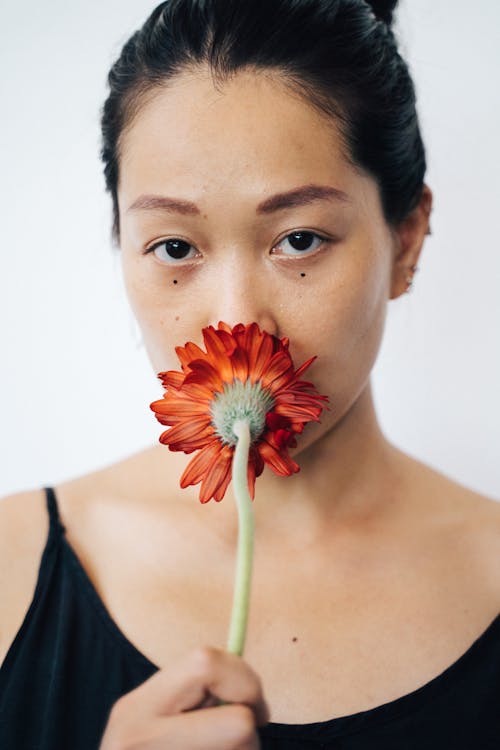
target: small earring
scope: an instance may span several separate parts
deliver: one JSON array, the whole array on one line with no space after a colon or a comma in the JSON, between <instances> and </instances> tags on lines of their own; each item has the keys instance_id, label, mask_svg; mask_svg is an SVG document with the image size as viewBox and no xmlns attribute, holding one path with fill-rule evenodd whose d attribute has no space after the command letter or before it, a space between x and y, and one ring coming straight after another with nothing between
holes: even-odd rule
<instances>
[{"instance_id":1,"label":"small earring","mask_svg":"<svg viewBox=\"0 0 500 750\"><path fill-rule=\"evenodd\" d=\"M407 286L405 292L408 293L412 290L411 289L413 282L413 276L411 275L407 275L405 279ZM408 268L412 271L413 275L418 269L417 265L414 265Z\"/></svg>"}]
</instances>

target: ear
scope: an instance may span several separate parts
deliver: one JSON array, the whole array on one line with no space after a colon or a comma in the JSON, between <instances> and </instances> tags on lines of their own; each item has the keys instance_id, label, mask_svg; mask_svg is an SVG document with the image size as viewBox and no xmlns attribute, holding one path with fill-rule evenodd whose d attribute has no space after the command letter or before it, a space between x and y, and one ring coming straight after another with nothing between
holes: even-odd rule
<instances>
[{"instance_id":1,"label":"ear","mask_svg":"<svg viewBox=\"0 0 500 750\"><path fill-rule=\"evenodd\" d=\"M408 290L409 284L415 271L426 234L431 234L429 219L432 208L433 196L432 192L428 186L424 184L421 196L418 204L402 222L392 230L394 238L394 252L391 281L390 295L389 299L395 299Z\"/></svg>"}]
</instances>

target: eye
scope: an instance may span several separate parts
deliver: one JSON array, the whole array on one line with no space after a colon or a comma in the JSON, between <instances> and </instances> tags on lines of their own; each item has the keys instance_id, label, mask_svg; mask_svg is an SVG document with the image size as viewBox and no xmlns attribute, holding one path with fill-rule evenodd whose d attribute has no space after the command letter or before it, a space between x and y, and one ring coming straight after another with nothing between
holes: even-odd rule
<instances>
[{"instance_id":1,"label":"eye","mask_svg":"<svg viewBox=\"0 0 500 750\"><path fill-rule=\"evenodd\" d=\"M299 256L310 254L325 242L328 242L328 239L314 232L306 230L301 230L288 234L276 247L282 246L286 243L288 243L288 252L284 254Z\"/></svg>"},{"instance_id":2,"label":"eye","mask_svg":"<svg viewBox=\"0 0 500 750\"><path fill-rule=\"evenodd\" d=\"M189 256L190 249L194 250L193 246L184 240L177 238L172 238L158 242L146 250L146 254L154 251L157 258L163 262L175 264L176 261L184 260L193 258L195 255ZM164 247L166 251L161 255L155 251Z\"/></svg>"}]
</instances>

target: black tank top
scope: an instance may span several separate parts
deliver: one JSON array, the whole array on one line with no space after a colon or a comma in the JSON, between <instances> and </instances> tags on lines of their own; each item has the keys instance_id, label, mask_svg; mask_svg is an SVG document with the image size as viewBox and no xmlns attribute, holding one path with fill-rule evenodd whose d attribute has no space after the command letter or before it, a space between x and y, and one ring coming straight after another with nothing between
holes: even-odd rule
<instances>
[{"instance_id":1,"label":"black tank top","mask_svg":"<svg viewBox=\"0 0 500 750\"><path fill-rule=\"evenodd\" d=\"M144 681L158 670L125 636L110 616L65 535L65 528L59 520L56 498L52 487L45 487L50 524L48 536L41 560L33 599L0 670L0 750L98 750L112 703ZM258 730L263 750L319 750L323 748L341 750L483 750L500 748L500 613L487 628L453 664L421 687L401 697L371 709L321 722L304 724L271 723Z\"/></svg>"}]
</instances>

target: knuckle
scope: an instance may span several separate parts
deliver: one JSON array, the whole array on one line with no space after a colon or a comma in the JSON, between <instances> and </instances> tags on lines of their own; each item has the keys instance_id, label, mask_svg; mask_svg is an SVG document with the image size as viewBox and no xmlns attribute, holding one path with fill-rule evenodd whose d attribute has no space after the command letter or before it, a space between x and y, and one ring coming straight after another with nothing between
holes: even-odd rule
<instances>
[{"instance_id":1,"label":"knuckle","mask_svg":"<svg viewBox=\"0 0 500 750\"><path fill-rule=\"evenodd\" d=\"M196 673L200 675L207 675L212 673L218 658L217 648L209 646L203 645L194 649L191 653L191 657Z\"/></svg>"},{"instance_id":2,"label":"knuckle","mask_svg":"<svg viewBox=\"0 0 500 750\"><path fill-rule=\"evenodd\" d=\"M244 685L244 687L242 686L243 693L240 697L240 700L245 704L251 706L255 706L261 702L263 698L263 688L262 683L258 675L251 670L247 675Z\"/></svg>"},{"instance_id":3,"label":"knuckle","mask_svg":"<svg viewBox=\"0 0 500 750\"><path fill-rule=\"evenodd\" d=\"M256 703L262 698L263 694L263 687L262 682L259 676L254 672L252 673L253 678L249 686L250 698L250 703Z\"/></svg>"}]
</instances>

